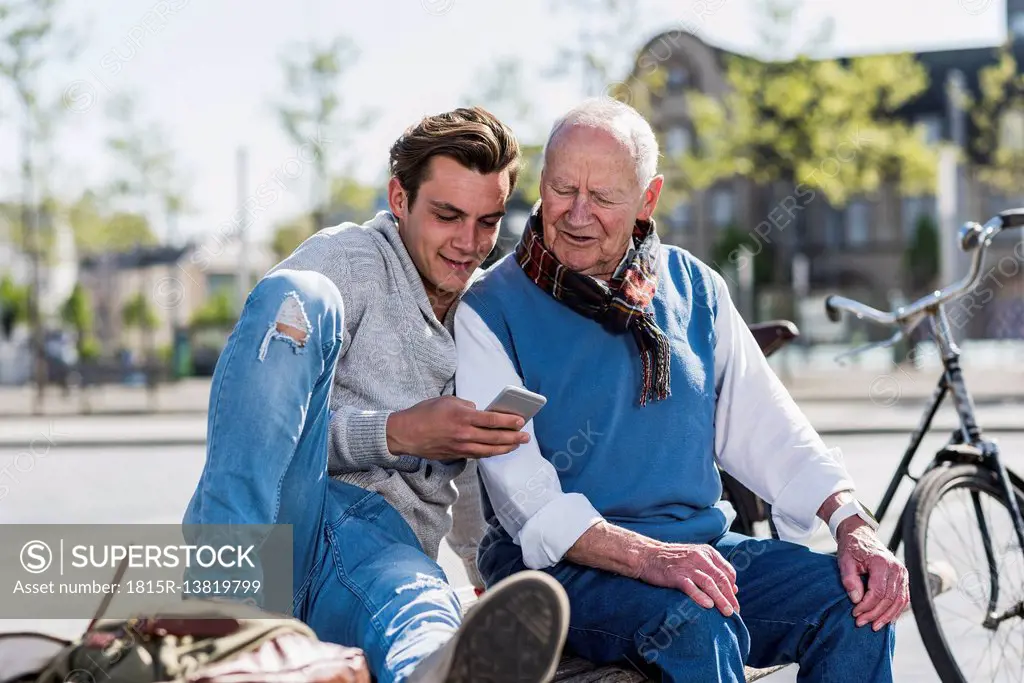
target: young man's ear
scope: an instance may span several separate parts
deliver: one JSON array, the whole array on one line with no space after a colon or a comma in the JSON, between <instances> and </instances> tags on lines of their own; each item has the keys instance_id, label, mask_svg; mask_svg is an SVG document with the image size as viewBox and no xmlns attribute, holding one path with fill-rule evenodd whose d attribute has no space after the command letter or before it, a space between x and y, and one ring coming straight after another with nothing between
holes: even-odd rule
<instances>
[{"instance_id":1,"label":"young man's ear","mask_svg":"<svg viewBox=\"0 0 1024 683\"><path fill-rule=\"evenodd\" d=\"M388 199L390 210L397 218L402 219L406 218L409 210L408 203L408 194L397 178L393 177L389 180L388 189Z\"/></svg>"}]
</instances>

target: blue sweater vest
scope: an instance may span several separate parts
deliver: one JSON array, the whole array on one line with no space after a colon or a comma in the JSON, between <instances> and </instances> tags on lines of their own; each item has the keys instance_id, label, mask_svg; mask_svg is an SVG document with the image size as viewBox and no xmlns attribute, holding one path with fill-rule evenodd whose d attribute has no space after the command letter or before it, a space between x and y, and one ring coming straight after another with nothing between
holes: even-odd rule
<instances>
[{"instance_id":1,"label":"blue sweater vest","mask_svg":"<svg viewBox=\"0 0 1024 683\"><path fill-rule=\"evenodd\" d=\"M662 541L688 543L712 541L726 531L731 521L731 507L718 505L723 486L714 459L716 393L714 385L715 318L718 304L708 267L684 250L663 244L659 268L659 285L651 306L659 326L669 339L671 350L671 397L662 401L652 400L640 408L641 362L632 333L616 335L548 295L528 279L511 255L498 262L473 285L462 302L475 310L500 341L527 389L547 396L548 402L533 420L539 450L558 472L563 491L583 493L609 522ZM485 548L507 535L498 527L488 501L484 507L492 526Z\"/></svg>"}]
</instances>

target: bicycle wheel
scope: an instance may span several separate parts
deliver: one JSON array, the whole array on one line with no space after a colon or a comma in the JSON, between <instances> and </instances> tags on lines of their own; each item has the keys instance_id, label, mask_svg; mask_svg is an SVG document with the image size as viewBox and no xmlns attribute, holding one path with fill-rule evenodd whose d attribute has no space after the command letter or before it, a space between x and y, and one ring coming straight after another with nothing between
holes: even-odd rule
<instances>
[{"instance_id":1,"label":"bicycle wheel","mask_svg":"<svg viewBox=\"0 0 1024 683\"><path fill-rule=\"evenodd\" d=\"M1002 489L993 471L972 465L956 465L937 469L923 477L914 491L904 513L905 558L909 576L912 607L924 645L943 683L1024 681L1024 559ZM1013 482L1018 505L1024 506L1024 496L1018 481Z\"/></svg>"}]
</instances>

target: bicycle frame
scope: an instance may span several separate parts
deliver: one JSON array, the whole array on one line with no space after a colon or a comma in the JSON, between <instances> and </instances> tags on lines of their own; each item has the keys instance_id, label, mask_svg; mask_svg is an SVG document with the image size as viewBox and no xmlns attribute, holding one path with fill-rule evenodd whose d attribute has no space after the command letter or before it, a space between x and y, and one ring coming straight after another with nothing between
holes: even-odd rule
<instances>
[{"instance_id":1,"label":"bicycle frame","mask_svg":"<svg viewBox=\"0 0 1024 683\"><path fill-rule=\"evenodd\" d=\"M983 466L994 472L1000 482L1005 501L1013 519L1018 543L1024 552L1024 522L1015 496L1010 475L1001 459L997 444L984 438L975 418L974 402L965 384L959 360L960 352L953 338L943 305L939 304L927 312L933 335L942 351L943 372L918 425L912 433L909 444L875 513L879 523L885 516L904 477L911 479L916 486L922 476L936 468L950 464L968 463ZM953 433L945 446L937 452L923 473L918 478L909 473L910 466L938 410L948 393L952 394L960 425ZM982 512L978 495L974 492L972 499L991 575L991 590L989 598L989 616L984 625L992 629L1010 615L999 615L995 611L998 598L997 561L988 527ZM889 549L895 554L902 542L902 523L897 522L889 542Z\"/></svg>"}]
</instances>

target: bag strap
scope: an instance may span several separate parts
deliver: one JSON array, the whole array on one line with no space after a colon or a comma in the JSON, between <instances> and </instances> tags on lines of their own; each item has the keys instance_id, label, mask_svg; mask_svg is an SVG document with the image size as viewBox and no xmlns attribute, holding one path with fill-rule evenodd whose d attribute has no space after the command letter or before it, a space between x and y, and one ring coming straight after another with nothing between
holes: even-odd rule
<instances>
[{"instance_id":1,"label":"bag strap","mask_svg":"<svg viewBox=\"0 0 1024 683\"><path fill-rule=\"evenodd\" d=\"M115 572L113 579L113 584L117 587L112 592L105 593L97 609L87 627L85 633L91 632L96 624L103 616L107 611L115 595L119 592L121 583L126 572L128 564L128 557L126 556L121 560Z\"/></svg>"}]
</instances>

